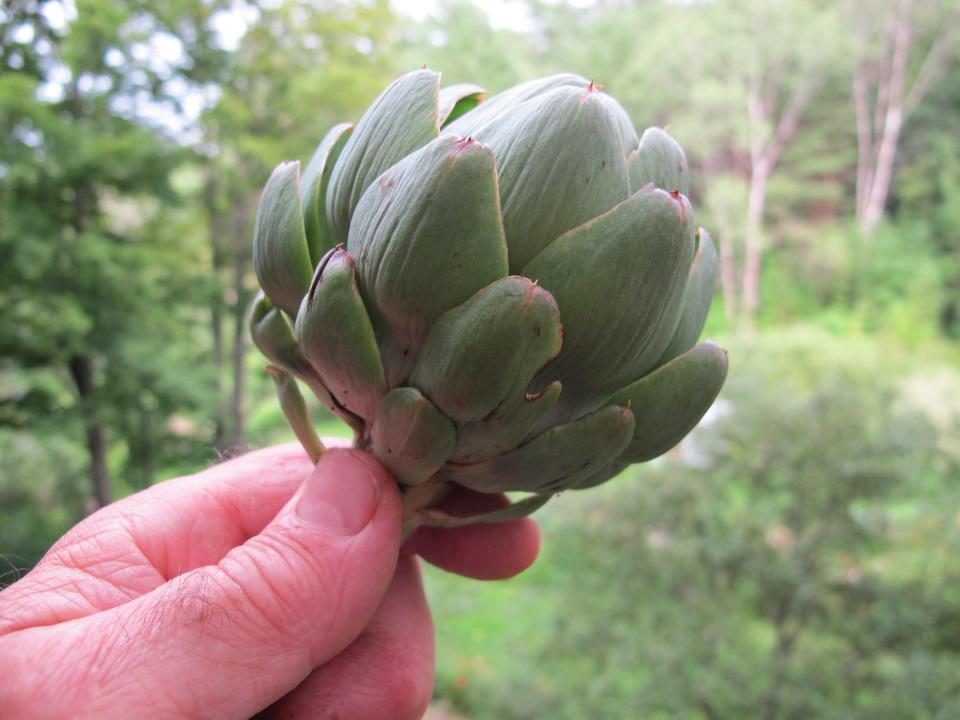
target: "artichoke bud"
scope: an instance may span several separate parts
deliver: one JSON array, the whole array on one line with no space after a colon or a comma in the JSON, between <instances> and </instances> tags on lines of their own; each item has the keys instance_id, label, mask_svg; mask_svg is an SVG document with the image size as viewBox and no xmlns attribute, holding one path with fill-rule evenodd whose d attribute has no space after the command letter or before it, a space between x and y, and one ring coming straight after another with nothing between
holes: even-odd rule
<instances>
[{"instance_id":1,"label":"artichoke bud","mask_svg":"<svg viewBox=\"0 0 960 720\"><path fill-rule=\"evenodd\" d=\"M255 221L253 252L253 264L260 286L273 304L289 313L291 317L296 315L302 298L309 286L312 275L312 266L306 239L300 201L300 162L286 162L280 164L272 173L262 193Z\"/></svg>"},{"instance_id":2,"label":"artichoke bud","mask_svg":"<svg viewBox=\"0 0 960 720\"><path fill-rule=\"evenodd\" d=\"M510 270L517 274L543 248L561 234L607 211L629 195L629 187L616 103L592 85L585 88L562 86L517 107L480 130L474 137L491 146L497 159L504 225L509 251Z\"/></svg>"},{"instance_id":3,"label":"artichoke bud","mask_svg":"<svg viewBox=\"0 0 960 720\"><path fill-rule=\"evenodd\" d=\"M537 371L560 351L562 340L559 311L552 296L528 278L509 276L482 289L461 305L441 316L434 324L419 354L409 382L421 390L438 408L459 425L484 418L505 403L514 404L525 397L527 388Z\"/></svg>"},{"instance_id":4,"label":"artichoke bud","mask_svg":"<svg viewBox=\"0 0 960 720\"><path fill-rule=\"evenodd\" d=\"M692 264L686 289L684 294L682 315L668 346L657 362L657 366L663 365L693 347L701 333L707 317L715 288L718 268L718 257L716 248L710 236L705 229L699 228L697 250Z\"/></svg>"},{"instance_id":5,"label":"artichoke bud","mask_svg":"<svg viewBox=\"0 0 960 720\"><path fill-rule=\"evenodd\" d=\"M502 403L488 416L466 424L459 428L456 448L451 458L451 462L462 463L475 463L506 451L520 444L539 420L544 417L556 403L561 393L561 383L557 380L534 394L524 393L523 397Z\"/></svg>"},{"instance_id":6,"label":"artichoke bud","mask_svg":"<svg viewBox=\"0 0 960 720\"><path fill-rule=\"evenodd\" d=\"M327 193L326 210L335 237L340 241L347 238L352 216L365 190L387 169L437 136L439 127L438 109L440 74L429 70L423 69L407 73L395 81L376 99L357 124L353 133L347 142L334 168Z\"/></svg>"},{"instance_id":7,"label":"artichoke bud","mask_svg":"<svg viewBox=\"0 0 960 720\"><path fill-rule=\"evenodd\" d=\"M402 483L409 485L417 485L431 478L447 460L454 448L456 433L453 423L440 412L415 388L401 387L393 390L384 396L379 403L371 431L371 449L393 475Z\"/></svg>"},{"instance_id":8,"label":"artichoke bud","mask_svg":"<svg viewBox=\"0 0 960 720\"><path fill-rule=\"evenodd\" d=\"M653 372L622 389L610 398L610 403L625 404L632 409L636 419L634 435L619 459L631 463L650 460L666 452L682 440L697 424L716 398L726 377L728 366L727 352L711 342L703 342Z\"/></svg>"},{"instance_id":9,"label":"artichoke bud","mask_svg":"<svg viewBox=\"0 0 960 720\"><path fill-rule=\"evenodd\" d=\"M342 407L367 420L372 420L377 403L387 388L382 364L372 326L358 291L354 274L354 257L338 247L329 251L318 266L313 282L297 316L295 331L305 356L328 390Z\"/></svg>"},{"instance_id":10,"label":"artichoke bud","mask_svg":"<svg viewBox=\"0 0 960 720\"><path fill-rule=\"evenodd\" d=\"M689 173L685 154L681 146L671 135L661 128L651 127L643 133L639 145L627 158L627 165L632 190L636 190L649 183L668 191L677 191L685 195L689 194Z\"/></svg>"},{"instance_id":11,"label":"artichoke bud","mask_svg":"<svg viewBox=\"0 0 960 720\"><path fill-rule=\"evenodd\" d=\"M450 86L441 89L439 94L438 113L438 123L442 128L479 106L485 96L485 92L482 87L469 83L461 83Z\"/></svg>"},{"instance_id":12,"label":"artichoke bud","mask_svg":"<svg viewBox=\"0 0 960 720\"><path fill-rule=\"evenodd\" d=\"M474 141L444 135L385 172L364 194L351 224L348 248L357 260L359 289L370 311L380 344L389 386L398 386L408 377L429 328L440 315L468 299L474 292L507 275L507 252L502 228L494 158L490 149Z\"/></svg>"},{"instance_id":13,"label":"artichoke bud","mask_svg":"<svg viewBox=\"0 0 960 720\"><path fill-rule=\"evenodd\" d=\"M306 237L312 264L316 266L324 254L337 243L326 214L325 198L334 166L353 130L353 125L349 123L340 123L330 130L321 142L310 161L302 177L300 191Z\"/></svg>"},{"instance_id":14,"label":"artichoke bud","mask_svg":"<svg viewBox=\"0 0 960 720\"><path fill-rule=\"evenodd\" d=\"M479 463L461 465L448 463L441 472L441 477L480 492L499 492L509 490L520 490L539 493L554 492L570 487L599 471L618 457L634 434L634 416L628 408L610 405L575 421L553 427L518 448Z\"/></svg>"},{"instance_id":15,"label":"artichoke bud","mask_svg":"<svg viewBox=\"0 0 960 720\"><path fill-rule=\"evenodd\" d=\"M555 240L528 265L526 275L536 279L556 297L564 327L564 343L560 355L542 372L535 386L558 378L564 382L564 395L561 400L571 417L589 409L615 389L651 370L671 339L682 311L682 300L693 255L692 212L685 197L650 188L639 191L607 213Z\"/></svg>"},{"instance_id":16,"label":"artichoke bud","mask_svg":"<svg viewBox=\"0 0 960 720\"><path fill-rule=\"evenodd\" d=\"M324 137L300 179L298 163L279 165L264 188L254 236L254 267L262 289L249 320L255 344L272 361L283 412L312 457L320 451L296 379L307 384L324 404L356 430L355 446L373 453L403 485L404 533L420 524L448 526L505 520L532 512L557 492L600 485L632 462L650 460L683 439L714 400L728 372L725 352L709 342L693 346L704 325L717 275L717 251L706 231L696 232L688 192L689 173L682 147L659 127L639 134L624 109L594 82L569 73L526 82L485 100L481 87L464 83L441 88L439 74L424 68L401 76L378 96L356 125L339 124ZM466 518L449 516L437 504L456 484L479 492L526 491L534 496Z\"/></svg>"}]
</instances>

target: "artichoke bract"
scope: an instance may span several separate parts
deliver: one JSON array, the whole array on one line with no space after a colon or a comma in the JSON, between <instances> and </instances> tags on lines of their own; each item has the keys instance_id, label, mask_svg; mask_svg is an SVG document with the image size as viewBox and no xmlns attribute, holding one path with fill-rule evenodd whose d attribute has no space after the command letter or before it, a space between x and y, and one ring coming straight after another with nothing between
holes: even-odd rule
<instances>
[{"instance_id":1,"label":"artichoke bract","mask_svg":"<svg viewBox=\"0 0 960 720\"><path fill-rule=\"evenodd\" d=\"M675 446L699 421L719 393L727 372L727 352L709 342L695 344L704 324L716 281L717 253L708 233L694 226L684 151L666 131L652 127L639 136L623 108L592 82L568 73L524 83L484 101L480 87L464 84L441 88L439 74L423 68L398 78L374 102L355 126L341 123L328 132L303 173L297 161L278 165L263 191L254 231L254 265L261 288L250 317L253 341L270 361L284 413L314 460L323 448L311 425L295 377L355 431L355 446L373 452L404 490L407 532L419 524L451 525L508 519L530 513L560 491L598 486L632 463L648 461ZM481 492L525 491L532 494L504 509L467 518L447 516L437 505L457 485Z\"/></svg>"}]
</instances>

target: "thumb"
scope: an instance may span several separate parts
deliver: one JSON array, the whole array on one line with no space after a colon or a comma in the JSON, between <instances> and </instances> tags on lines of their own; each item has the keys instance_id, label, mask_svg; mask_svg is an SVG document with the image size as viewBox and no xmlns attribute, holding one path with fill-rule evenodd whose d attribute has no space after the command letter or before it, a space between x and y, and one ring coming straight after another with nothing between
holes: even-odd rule
<instances>
[{"instance_id":1,"label":"thumb","mask_svg":"<svg viewBox=\"0 0 960 720\"><path fill-rule=\"evenodd\" d=\"M150 593L110 611L30 632L46 632L52 649L62 657L66 643L71 658L62 662L56 680L60 694L64 685L63 668L73 668L84 675L76 696L64 699L73 718L80 714L98 717L120 716L131 706L150 707L156 716L247 717L295 688L314 668L341 652L360 634L378 607L394 573L399 549L401 506L395 482L373 459L360 451L328 449L300 490L261 533L229 552L217 565L202 567L179 576ZM52 688L38 688L38 697L57 697Z\"/></svg>"}]
</instances>

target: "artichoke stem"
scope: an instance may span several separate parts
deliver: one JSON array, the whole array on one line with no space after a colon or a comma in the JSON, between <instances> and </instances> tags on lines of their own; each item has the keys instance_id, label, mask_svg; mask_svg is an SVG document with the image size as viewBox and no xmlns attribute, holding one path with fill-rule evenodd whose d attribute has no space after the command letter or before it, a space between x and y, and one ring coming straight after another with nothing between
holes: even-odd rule
<instances>
[{"instance_id":1,"label":"artichoke stem","mask_svg":"<svg viewBox=\"0 0 960 720\"><path fill-rule=\"evenodd\" d=\"M401 542L406 541L410 536L421 524L421 511L435 507L453 490L453 485L435 476L422 484L407 487L403 495L403 518Z\"/></svg>"}]
</instances>

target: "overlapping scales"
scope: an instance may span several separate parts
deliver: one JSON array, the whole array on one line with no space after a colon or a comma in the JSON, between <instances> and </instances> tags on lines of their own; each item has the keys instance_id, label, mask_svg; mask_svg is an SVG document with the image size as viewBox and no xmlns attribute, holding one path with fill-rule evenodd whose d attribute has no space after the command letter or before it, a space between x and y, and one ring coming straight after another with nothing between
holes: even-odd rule
<instances>
[{"instance_id":1,"label":"overlapping scales","mask_svg":"<svg viewBox=\"0 0 960 720\"><path fill-rule=\"evenodd\" d=\"M358 446L373 452L407 490L407 501L422 522L446 525L466 523L429 507L456 484L482 492L520 490L535 494L529 499L474 520L497 521L532 512L557 491L597 486L629 465L657 457L682 439L709 408L726 378L727 353L711 343L695 344L706 318L716 279L716 250L709 235L695 227L687 193L689 173L682 147L661 128L649 128L640 139L623 108L591 81L568 73L525 83L484 101L482 89L470 83L441 88L439 74L423 69L404 75L386 89L355 126L339 124L324 138L301 179L298 163L281 164L268 181L258 214L254 242L254 266L263 291L250 318L255 343L274 365L284 409L305 446L314 444L293 377L305 383L326 406L352 424Z\"/></svg>"}]
</instances>

